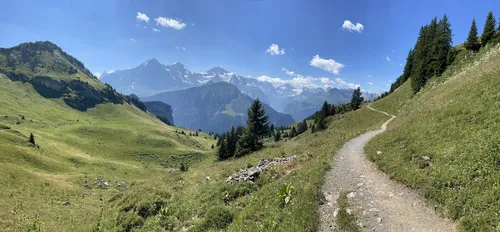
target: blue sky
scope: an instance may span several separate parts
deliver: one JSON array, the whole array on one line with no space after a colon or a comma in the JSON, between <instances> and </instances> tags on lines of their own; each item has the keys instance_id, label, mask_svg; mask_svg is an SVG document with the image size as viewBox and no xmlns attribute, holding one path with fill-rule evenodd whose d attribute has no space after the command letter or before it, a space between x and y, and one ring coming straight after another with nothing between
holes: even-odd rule
<instances>
[{"instance_id":1,"label":"blue sky","mask_svg":"<svg viewBox=\"0 0 500 232\"><path fill-rule=\"evenodd\" d=\"M14 1L0 1L0 47L10 47L23 42L45 40L52 41L80 60L93 72L134 67L153 57L165 64L181 61L191 70L205 71L214 66L221 66L236 73L278 83L292 83L298 85L330 85L334 87L347 87L359 84L362 89L372 92L387 90L389 81L394 80L401 74L407 53L414 44L420 27L436 16L440 17L446 13L451 21L454 45L463 42L466 38L472 18L476 17L480 34L487 14L491 10L500 17L500 4L495 0L476 1L475 5L467 1L402 1L398 0L360 1L245 0L153 1L102 0L74 1L35 1L18 0ZM275 43L280 49L272 49L266 52Z\"/></svg>"}]
</instances>

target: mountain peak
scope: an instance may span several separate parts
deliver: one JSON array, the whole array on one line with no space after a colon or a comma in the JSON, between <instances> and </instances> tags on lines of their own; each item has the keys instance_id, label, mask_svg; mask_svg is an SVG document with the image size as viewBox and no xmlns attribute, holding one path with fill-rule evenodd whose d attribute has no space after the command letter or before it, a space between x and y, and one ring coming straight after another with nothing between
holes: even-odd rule
<instances>
[{"instance_id":1,"label":"mountain peak","mask_svg":"<svg viewBox=\"0 0 500 232\"><path fill-rule=\"evenodd\" d=\"M229 73L228 71L223 68L219 66L212 68L206 72L209 74L219 74L217 75Z\"/></svg>"},{"instance_id":2,"label":"mountain peak","mask_svg":"<svg viewBox=\"0 0 500 232\"><path fill-rule=\"evenodd\" d=\"M161 64L156 58L153 58L149 59L140 66L156 65L161 65Z\"/></svg>"}]
</instances>

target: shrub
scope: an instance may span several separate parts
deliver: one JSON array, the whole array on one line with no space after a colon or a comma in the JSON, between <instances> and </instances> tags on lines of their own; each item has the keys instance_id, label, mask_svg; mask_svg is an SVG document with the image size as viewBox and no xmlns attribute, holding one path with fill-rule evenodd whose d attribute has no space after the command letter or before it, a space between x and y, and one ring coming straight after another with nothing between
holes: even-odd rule
<instances>
[{"instance_id":1,"label":"shrub","mask_svg":"<svg viewBox=\"0 0 500 232\"><path fill-rule=\"evenodd\" d=\"M207 231L211 229L223 229L228 226L232 222L233 218L233 214L230 210L225 207L221 206L216 206L208 210L203 219L192 231L196 231L194 232L201 231Z\"/></svg>"},{"instance_id":2,"label":"shrub","mask_svg":"<svg viewBox=\"0 0 500 232\"><path fill-rule=\"evenodd\" d=\"M181 163L180 167L180 171L183 172L184 172L188 171L188 167L185 163Z\"/></svg>"}]
</instances>

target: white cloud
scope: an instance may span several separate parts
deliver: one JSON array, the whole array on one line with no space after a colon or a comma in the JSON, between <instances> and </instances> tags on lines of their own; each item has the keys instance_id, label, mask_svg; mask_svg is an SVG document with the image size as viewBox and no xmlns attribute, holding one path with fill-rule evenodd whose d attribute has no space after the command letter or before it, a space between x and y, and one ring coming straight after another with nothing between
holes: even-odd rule
<instances>
[{"instance_id":1,"label":"white cloud","mask_svg":"<svg viewBox=\"0 0 500 232\"><path fill-rule=\"evenodd\" d=\"M368 82L368 85L373 85L373 82Z\"/></svg>"},{"instance_id":2,"label":"white cloud","mask_svg":"<svg viewBox=\"0 0 500 232\"><path fill-rule=\"evenodd\" d=\"M398 65L402 66L404 65L400 64Z\"/></svg>"},{"instance_id":3,"label":"white cloud","mask_svg":"<svg viewBox=\"0 0 500 232\"><path fill-rule=\"evenodd\" d=\"M145 14L143 13L137 12L136 20L137 19L141 21L145 21L146 23L149 22L150 18Z\"/></svg>"},{"instance_id":4,"label":"white cloud","mask_svg":"<svg viewBox=\"0 0 500 232\"><path fill-rule=\"evenodd\" d=\"M287 75L291 76L295 76L297 74L295 72L287 70L288 69L282 68L282 70L286 72Z\"/></svg>"},{"instance_id":5,"label":"white cloud","mask_svg":"<svg viewBox=\"0 0 500 232\"><path fill-rule=\"evenodd\" d=\"M155 28L151 29L156 32L159 32L161 30L156 28Z\"/></svg>"},{"instance_id":6,"label":"white cloud","mask_svg":"<svg viewBox=\"0 0 500 232\"><path fill-rule=\"evenodd\" d=\"M355 89L361 86L358 84L350 83L340 78L336 78L335 81L340 87L345 87L351 89Z\"/></svg>"},{"instance_id":7,"label":"white cloud","mask_svg":"<svg viewBox=\"0 0 500 232\"><path fill-rule=\"evenodd\" d=\"M101 72L97 72L93 73L94 75L95 76L99 79L101 79L99 78L103 75L102 74Z\"/></svg>"},{"instance_id":8,"label":"white cloud","mask_svg":"<svg viewBox=\"0 0 500 232\"><path fill-rule=\"evenodd\" d=\"M182 50L185 51L186 49L187 48L183 47L176 46L177 51L178 50Z\"/></svg>"},{"instance_id":9,"label":"white cloud","mask_svg":"<svg viewBox=\"0 0 500 232\"><path fill-rule=\"evenodd\" d=\"M330 59L323 59L318 56L320 55L315 55L311 61L310 60L310 65L321 69L325 70L334 74L339 74L339 70L344 67L344 65L335 61L336 60Z\"/></svg>"},{"instance_id":10,"label":"white cloud","mask_svg":"<svg viewBox=\"0 0 500 232\"><path fill-rule=\"evenodd\" d=\"M131 38L129 38L130 41L135 42L135 39Z\"/></svg>"},{"instance_id":11,"label":"white cloud","mask_svg":"<svg viewBox=\"0 0 500 232\"><path fill-rule=\"evenodd\" d=\"M386 56L385 59L389 62L391 62L391 60L389 56Z\"/></svg>"},{"instance_id":12,"label":"white cloud","mask_svg":"<svg viewBox=\"0 0 500 232\"><path fill-rule=\"evenodd\" d=\"M266 51L266 53L270 53L272 55L283 55L285 54L285 50L283 49L280 50L279 45L275 44L271 44L269 48Z\"/></svg>"},{"instance_id":13,"label":"white cloud","mask_svg":"<svg viewBox=\"0 0 500 232\"><path fill-rule=\"evenodd\" d=\"M370 74L366 77L371 78L373 76Z\"/></svg>"},{"instance_id":14,"label":"white cloud","mask_svg":"<svg viewBox=\"0 0 500 232\"><path fill-rule=\"evenodd\" d=\"M361 23L358 23L354 24L350 21L349 20L345 20L342 26L342 28L351 32L356 32L361 33L363 31L364 27Z\"/></svg>"},{"instance_id":15,"label":"white cloud","mask_svg":"<svg viewBox=\"0 0 500 232\"><path fill-rule=\"evenodd\" d=\"M181 21L175 19L163 17L159 17L155 19L157 25L160 25L164 27L168 27L172 28L176 30L180 30L184 28L186 25L186 24L181 22Z\"/></svg>"}]
</instances>

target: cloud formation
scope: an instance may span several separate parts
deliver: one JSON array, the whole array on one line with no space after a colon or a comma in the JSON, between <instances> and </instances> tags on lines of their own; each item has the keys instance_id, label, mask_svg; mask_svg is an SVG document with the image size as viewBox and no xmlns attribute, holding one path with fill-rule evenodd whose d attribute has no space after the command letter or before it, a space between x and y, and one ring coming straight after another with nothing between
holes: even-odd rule
<instances>
[{"instance_id":1,"label":"cloud formation","mask_svg":"<svg viewBox=\"0 0 500 232\"><path fill-rule=\"evenodd\" d=\"M373 85L373 82L368 82L368 85Z\"/></svg>"},{"instance_id":2,"label":"cloud formation","mask_svg":"<svg viewBox=\"0 0 500 232\"><path fill-rule=\"evenodd\" d=\"M389 56L386 56L385 59L389 62L391 62L391 60Z\"/></svg>"},{"instance_id":3,"label":"cloud formation","mask_svg":"<svg viewBox=\"0 0 500 232\"><path fill-rule=\"evenodd\" d=\"M97 77L99 80L100 78L102 75L102 73L101 72L96 72L92 74Z\"/></svg>"},{"instance_id":4,"label":"cloud formation","mask_svg":"<svg viewBox=\"0 0 500 232\"><path fill-rule=\"evenodd\" d=\"M283 49L280 50L279 45L275 44L271 44L269 48L266 51L266 53L270 53L272 55L283 55L285 54L285 50Z\"/></svg>"},{"instance_id":5,"label":"cloud formation","mask_svg":"<svg viewBox=\"0 0 500 232\"><path fill-rule=\"evenodd\" d=\"M137 12L136 20L137 18L138 20L146 22L146 23L149 22L150 18L145 14L143 13Z\"/></svg>"},{"instance_id":6,"label":"cloud formation","mask_svg":"<svg viewBox=\"0 0 500 232\"><path fill-rule=\"evenodd\" d=\"M151 29L155 32L159 32L161 30L156 28L155 28Z\"/></svg>"},{"instance_id":7,"label":"cloud formation","mask_svg":"<svg viewBox=\"0 0 500 232\"><path fill-rule=\"evenodd\" d=\"M159 17L155 19L155 23L156 21L157 25L160 25L164 27L168 27L172 28L176 30L180 30L184 28L186 25L186 24L181 22L181 21L175 19L163 17Z\"/></svg>"},{"instance_id":8,"label":"cloud formation","mask_svg":"<svg viewBox=\"0 0 500 232\"><path fill-rule=\"evenodd\" d=\"M131 38L129 38L130 41L135 42L135 39Z\"/></svg>"},{"instance_id":9,"label":"cloud formation","mask_svg":"<svg viewBox=\"0 0 500 232\"><path fill-rule=\"evenodd\" d=\"M340 78L336 78L335 80L336 84L337 84L342 87L345 87L351 89L355 89L361 86L358 84L350 83Z\"/></svg>"},{"instance_id":10,"label":"cloud formation","mask_svg":"<svg viewBox=\"0 0 500 232\"><path fill-rule=\"evenodd\" d=\"M284 70L286 74L290 76L294 76L297 74L295 72L287 70L286 68L282 68L283 72Z\"/></svg>"},{"instance_id":11,"label":"cloud formation","mask_svg":"<svg viewBox=\"0 0 500 232\"><path fill-rule=\"evenodd\" d=\"M315 55L311 61L310 60L310 65L314 67L316 67L325 70L334 74L339 74L340 69L344 67L344 65L335 61L336 60L330 59L324 59L320 57L318 56L320 55Z\"/></svg>"},{"instance_id":12,"label":"cloud formation","mask_svg":"<svg viewBox=\"0 0 500 232\"><path fill-rule=\"evenodd\" d=\"M345 20L342 26L342 28L350 32L356 32L361 33L365 27L360 23L353 24L350 20Z\"/></svg>"},{"instance_id":13,"label":"cloud formation","mask_svg":"<svg viewBox=\"0 0 500 232\"><path fill-rule=\"evenodd\" d=\"M185 51L186 49L187 48L183 47L176 46L177 51L178 50L182 50Z\"/></svg>"}]
</instances>

